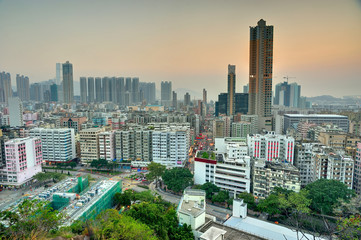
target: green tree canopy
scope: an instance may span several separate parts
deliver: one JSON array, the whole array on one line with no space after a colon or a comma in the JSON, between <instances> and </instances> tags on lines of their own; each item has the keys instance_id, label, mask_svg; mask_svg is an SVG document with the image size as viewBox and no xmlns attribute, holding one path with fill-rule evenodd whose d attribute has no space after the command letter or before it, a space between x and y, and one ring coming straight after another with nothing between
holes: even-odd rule
<instances>
[{"instance_id":1,"label":"green tree canopy","mask_svg":"<svg viewBox=\"0 0 361 240\"><path fill-rule=\"evenodd\" d=\"M151 181L154 181L152 180L156 179L156 186L158 186L158 181L160 176L162 176L166 168L165 166L159 163L151 162L152 163L148 164L148 169L149 173L147 175L147 179Z\"/></svg>"},{"instance_id":2,"label":"green tree canopy","mask_svg":"<svg viewBox=\"0 0 361 240\"><path fill-rule=\"evenodd\" d=\"M120 215L116 210L112 209L108 209L100 214L96 219L95 224L97 230L95 231L96 239L108 239L131 240L154 240L158 239L153 231L150 227L143 223L137 221L131 217L124 215Z\"/></svg>"},{"instance_id":3,"label":"green tree canopy","mask_svg":"<svg viewBox=\"0 0 361 240\"><path fill-rule=\"evenodd\" d=\"M165 170L164 175L163 173L162 178L164 182L167 186L167 188L175 192L179 192L184 190L184 189L192 184L193 180L193 175L188 168L178 168L176 167L169 170Z\"/></svg>"},{"instance_id":4,"label":"green tree canopy","mask_svg":"<svg viewBox=\"0 0 361 240\"><path fill-rule=\"evenodd\" d=\"M201 185L200 189L201 189L206 191L206 198L208 199L212 199L213 193L221 191L219 190L221 189L214 184L209 182L208 182Z\"/></svg>"},{"instance_id":5,"label":"green tree canopy","mask_svg":"<svg viewBox=\"0 0 361 240\"><path fill-rule=\"evenodd\" d=\"M59 225L63 217L58 211L53 211L53 209L49 206L48 202L35 200L24 200L18 207L17 211L4 211L0 212L0 229L1 239L40 239L46 236L49 231L56 229Z\"/></svg>"},{"instance_id":6,"label":"green tree canopy","mask_svg":"<svg viewBox=\"0 0 361 240\"><path fill-rule=\"evenodd\" d=\"M265 199L260 200L260 201L257 207L261 212L265 212L271 215L280 214L281 212L279 204L280 204L279 197L279 196L275 194L271 194Z\"/></svg>"},{"instance_id":7,"label":"green tree canopy","mask_svg":"<svg viewBox=\"0 0 361 240\"><path fill-rule=\"evenodd\" d=\"M256 207L255 199L253 195L253 194L247 192L243 192L239 194L238 197L239 198L243 199L246 204L247 202L247 207L250 209L255 209Z\"/></svg>"},{"instance_id":8,"label":"green tree canopy","mask_svg":"<svg viewBox=\"0 0 361 240\"><path fill-rule=\"evenodd\" d=\"M311 209L312 209L320 213L329 215L333 213L333 208L338 201L340 199L348 201L355 195L353 190L348 189L348 188L344 183L334 180L321 179L307 185L306 188L309 192L309 196L312 201L311 205Z\"/></svg>"},{"instance_id":9,"label":"green tree canopy","mask_svg":"<svg viewBox=\"0 0 361 240\"><path fill-rule=\"evenodd\" d=\"M218 194L214 195L212 198L212 202L217 202L222 203L226 202L229 198L229 192L227 191L221 190L223 191L218 192Z\"/></svg>"},{"instance_id":10,"label":"green tree canopy","mask_svg":"<svg viewBox=\"0 0 361 240\"><path fill-rule=\"evenodd\" d=\"M180 227L175 209L172 207L166 207L162 202L158 203L141 202L143 203L133 205L130 209L123 214L130 216L135 219L145 224L155 231L159 239L163 239L168 240L168 239L181 240L190 240L194 239L194 237L190 227L185 225Z\"/></svg>"}]
</instances>

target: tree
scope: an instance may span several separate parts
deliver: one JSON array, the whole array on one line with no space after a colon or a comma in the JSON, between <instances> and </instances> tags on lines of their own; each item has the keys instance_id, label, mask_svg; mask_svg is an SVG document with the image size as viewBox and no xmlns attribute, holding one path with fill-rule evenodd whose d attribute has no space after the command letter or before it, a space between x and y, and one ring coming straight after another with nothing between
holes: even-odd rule
<instances>
[{"instance_id":1,"label":"tree","mask_svg":"<svg viewBox=\"0 0 361 240\"><path fill-rule=\"evenodd\" d=\"M223 190L219 192L217 193L219 194L217 194L212 197L212 202L217 202L222 203L226 202L229 198L229 192L227 191L223 191Z\"/></svg>"},{"instance_id":2,"label":"tree","mask_svg":"<svg viewBox=\"0 0 361 240\"><path fill-rule=\"evenodd\" d=\"M211 200L213 195L213 193L221 191L219 190L221 189L214 184L209 182L205 183L199 188L206 191L206 198Z\"/></svg>"},{"instance_id":3,"label":"tree","mask_svg":"<svg viewBox=\"0 0 361 240\"><path fill-rule=\"evenodd\" d=\"M115 193L114 198L115 203L118 205L118 204L122 206L127 206L131 205L131 203L133 192L132 190L127 190L122 193Z\"/></svg>"},{"instance_id":4,"label":"tree","mask_svg":"<svg viewBox=\"0 0 361 240\"><path fill-rule=\"evenodd\" d=\"M334 205L338 202L338 198L343 200L348 201L355 195L354 191L349 189L344 183L334 180L321 179L307 185L306 188L309 192L309 196L312 201L311 205L311 209L312 209L320 213L328 215L332 214Z\"/></svg>"},{"instance_id":5,"label":"tree","mask_svg":"<svg viewBox=\"0 0 361 240\"><path fill-rule=\"evenodd\" d=\"M93 160L90 165L90 166L95 168L97 169L106 168L108 165L108 161L104 159L100 159L96 160Z\"/></svg>"},{"instance_id":6,"label":"tree","mask_svg":"<svg viewBox=\"0 0 361 240\"><path fill-rule=\"evenodd\" d=\"M48 232L57 228L61 222L62 218L63 218L62 214L57 211L53 211L48 202L35 200L25 200L18 205L17 211L4 211L0 212L0 229L6 231L1 231L0 234L1 234L0 238L9 239L39 239L45 237Z\"/></svg>"},{"instance_id":7,"label":"tree","mask_svg":"<svg viewBox=\"0 0 361 240\"><path fill-rule=\"evenodd\" d=\"M154 181L152 180L156 179L156 187L158 187L158 185L159 177L163 175L166 168L165 166L159 163L151 162L152 163L148 164L148 169L149 173L147 175L147 179L151 181Z\"/></svg>"},{"instance_id":8,"label":"tree","mask_svg":"<svg viewBox=\"0 0 361 240\"><path fill-rule=\"evenodd\" d=\"M167 186L167 188L175 192L179 192L184 190L186 187L190 186L193 181L193 175L188 168L178 168L176 167L169 170L165 170L164 174L163 172L162 178L164 182Z\"/></svg>"},{"instance_id":9,"label":"tree","mask_svg":"<svg viewBox=\"0 0 361 240\"><path fill-rule=\"evenodd\" d=\"M267 198L260 201L257 207L261 212L265 212L271 215L271 216L282 213L279 207L280 202L279 200L279 196L275 194L270 194Z\"/></svg>"},{"instance_id":10,"label":"tree","mask_svg":"<svg viewBox=\"0 0 361 240\"><path fill-rule=\"evenodd\" d=\"M355 239L359 236L361 236L361 196L359 195L353 197L349 202L340 199L338 207L334 209L334 213L340 217L337 223L337 229L340 239Z\"/></svg>"},{"instance_id":11,"label":"tree","mask_svg":"<svg viewBox=\"0 0 361 240\"><path fill-rule=\"evenodd\" d=\"M95 235L97 239L108 239L131 240L149 240L147 239L154 240L158 239L155 235L154 231L150 227L145 224L138 222L134 219L132 217L119 214L116 210L112 209L108 209L97 216L94 226L96 226L95 231Z\"/></svg>"},{"instance_id":12,"label":"tree","mask_svg":"<svg viewBox=\"0 0 361 240\"><path fill-rule=\"evenodd\" d=\"M71 162L70 161L69 166L73 169L77 166L76 162Z\"/></svg>"},{"instance_id":13,"label":"tree","mask_svg":"<svg viewBox=\"0 0 361 240\"><path fill-rule=\"evenodd\" d=\"M239 198L243 199L246 204L247 202L247 207L250 209L256 209L256 205L254 196L253 195L253 194L247 192L243 192L239 194L238 197Z\"/></svg>"},{"instance_id":14,"label":"tree","mask_svg":"<svg viewBox=\"0 0 361 240\"><path fill-rule=\"evenodd\" d=\"M186 225L180 227L178 221L177 214L173 206L164 205L162 201L161 202L155 203L143 202L139 204L132 205L132 206L128 212L127 210L124 214L133 218L145 224L155 231L159 239L167 239L184 240L182 239L190 240L194 239L192 231L190 227Z\"/></svg>"}]
</instances>

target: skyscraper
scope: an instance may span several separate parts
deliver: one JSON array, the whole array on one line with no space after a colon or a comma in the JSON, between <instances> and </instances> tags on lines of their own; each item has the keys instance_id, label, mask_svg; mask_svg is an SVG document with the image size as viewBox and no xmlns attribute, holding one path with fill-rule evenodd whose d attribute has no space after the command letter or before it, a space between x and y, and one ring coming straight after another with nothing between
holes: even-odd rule
<instances>
[{"instance_id":1,"label":"skyscraper","mask_svg":"<svg viewBox=\"0 0 361 240\"><path fill-rule=\"evenodd\" d=\"M88 102L90 103L94 103L95 99L94 94L95 96L94 80L94 78L92 77L88 77Z\"/></svg>"},{"instance_id":2,"label":"skyscraper","mask_svg":"<svg viewBox=\"0 0 361 240\"><path fill-rule=\"evenodd\" d=\"M13 98L10 98L8 99L9 103L9 115L10 126L13 127L19 127L24 125L23 122L23 106L21 100L17 97Z\"/></svg>"},{"instance_id":3,"label":"skyscraper","mask_svg":"<svg viewBox=\"0 0 361 240\"><path fill-rule=\"evenodd\" d=\"M56 102L58 101L58 85L56 84L52 84L50 87L50 92L51 98L50 96L51 101Z\"/></svg>"},{"instance_id":4,"label":"skyscraper","mask_svg":"<svg viewBox=\"0 0 361 240\"><path fill-rule=\"evenodd\" d=\"M228 88L227 110L227 114L228 116L232 116L235 112L235 84L236 78L235 69L235 65L228 65Z\"/></svg>"},{"instance_id":5,"label":"skyscraper","mask_svg":"<svg viewBox=\"0 0 361 240\"><path fill-rule=\"evenodd\" d=\"M177 100L177 94L174 90L172 93L172 108L173 106L174 110L177 110L177 105L178 107Z\"/></svg>"},{"instance_id":6,"label":"skyscraper","mask_svg":"<svg viewBox=\"0 0 361 240\"><path fill-rule=\"evenodd\" d=\"M132 79L132 99L133 103L138 103L139 101L139 77L138 79L137 77Z\"/></svg>"},{"instance_id":7,"label":"skyscraper","mask_svg":"<svg viewBox=\"0 0 361 240\"><path fill-rule=\"evenodd\" d=\"M0 102L7 103L8 103L8 98L12 97L11 79L11 77L10 73L0 72Z\"/></svg>"},{"instance_id":8,"label":"skyscraper","mask_svg":"<svg viewBox=\"0 0 361 240\"><path fill-rule=\"evenodd\" d=\"M170 81L162 81L161 84L161 101L163 105L168 105L169 107L172 96L172 82Z\"/></svg>"},{"instance_id":9,"label":"skyscraper","mask_svg":"<svg viewBox=\"0 0 361 240\"><path fill-rule=\"evenodd\" d=\"M80 77L80 99L81 103L87 103L87 81L86 77Z\"/></svg>"},{"instance_id":10,"label":"skyscraper","mask_svg":"<svg viewBox=\"0 0 361 240\"><path fill-rule=\"evenodd\" d=\"M262 18L258 23L256 27L250 27L250 55L249 78L249 103L248 114L255 114L259 116L259 129L272 130L272 115L271 111L272 97L272 80L273 58L273 26L267 26L265 21Z\"/></svg>"},{"instance_id":11,"label":"skyscraper","mask_svg":"<svg viewBox=\"0 0 361 240\"><path fill-rule=\"evenodd\" d=\"M147 103L150 104L154 104L155 102L155 83L153 82L140 82L139 84L139 88L143 93L143 98L145 99L140 99L141 101L146 100Z\"/></svg>"},{"instance_id":12,"label":"skyscraper","mask_svg":"<svg viewBox=\"0 0 361 240\"><path fill-rule=\"evenodd\" d=\"M102 89L102 79L100 77L96 77L95 80L95 85L96 101L97 103L101 103L103 102Z\"/></svg>"},{"instance_id":13,"label":"skyscraper","mask_svg":"<svg viewBox=\"0 0 361 240\"><path fill-rule=\"evenodd\" d=\"M275 90L275 95L273 104L276 105L298 108L299 106L300 101L301 87L297 83L293 83L289 84L288 82L284 82L276 85Z\"/></svg>"},{"instance_id":14,"label":"skyscraper","mask_svg":"<svg viewBox=\"0 0 361 240\"><path fill-rule=\"evenodd\" d=\"M56 84L59 85L60 85L63 79L62 78L62 64L60 63L56 63Z\"/></svg>"},{"instance_id":15,"label":"skyscraper","mask_svg":"<svg viewBox=\"0 0 361 240\"><path fill-rule=\"evenodd\" d=\"M189 93L187 92L184 96L184 106L190 106L191 98Z\"/></svg>"},{"instance_id":16,"label":"skyscraper","mask_svg":"<svg viewBox=\"0 0 361 240\"><path fill-rule=\"evenodd\" d=\"M18 96L22 101L28 101L30 98L30 93L29 78L26 76L21 75L17 74L16 77L17 90Z\"/></svg>"},{"instance_id":17,"label":"skyscraper","mask_svg":"<svg viewBox=\"0 0 361 240\"><path fill-rule=\"evenodd\" d=\"M203 103L206 104L207 104L207 93L206 89L203 89Z\"/></svg>"},{"instance_id":18,"label":"skyscraper","mask_svg":"<svg viewBox=\"0 0 361 240\"><path fill-rule=\"evenodd\" d=\"M73 83L73 65L68 61L62 65L63 69L63 90L64 100L63 98L64 103L71 104L73 103L74 94Z\"/></svg>"}]
</instances>

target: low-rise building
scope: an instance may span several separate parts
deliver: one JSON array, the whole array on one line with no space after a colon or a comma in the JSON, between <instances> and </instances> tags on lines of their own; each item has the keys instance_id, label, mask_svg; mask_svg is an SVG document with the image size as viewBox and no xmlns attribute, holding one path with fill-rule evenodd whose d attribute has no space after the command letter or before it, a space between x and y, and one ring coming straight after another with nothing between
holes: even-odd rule
<instances>
[{"instance_id":1,"label":"low-rise building","mask_svg":"<svg viewBox=\"0 0 361 240\"><path fill-rule=\"evenodd\" d=\"M272 192L275 187L280 187L297 192L301 191L300 190L301 184L299 170L294 166L292 164L279 162L270 162L263 159L258 159L253 162L252 171L252 191L254 195L259 198L267 198Z\"/></svg>"},{"instance_id":2,"label":"low-rise building","mask_svg":"<svg viewBox=\"0 0 361 240\"><path fill-rule=\"evenodd\" d=\"M206 199L206 194L204 190L186 189L180 201L177 209L177 213L179 221L179 224L183 225L184 224L190 225L193 231L201 226L205 223L206 213L206 204L205 197Z\"/></svg>"}]
</instances>

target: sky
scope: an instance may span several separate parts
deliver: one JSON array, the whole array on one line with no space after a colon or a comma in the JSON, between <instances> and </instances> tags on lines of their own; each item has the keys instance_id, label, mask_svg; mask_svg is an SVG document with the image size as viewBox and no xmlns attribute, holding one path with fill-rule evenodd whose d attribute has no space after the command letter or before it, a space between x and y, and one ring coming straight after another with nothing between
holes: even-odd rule
<instances>
[{"instance_id":1,"label":"sky","mask_svg":"<svg viewBox=\"0 0 361 240\"><path fill-rule=\"evenodd\" d=\"M349 95L361 95L361 0L307 0L303 1L289 0L255 0L251 1L241 0L185 0L181 1L161 0L133 0L129 1L111 0L98 1L90 0L21 0L0 0L0 71L11 72L12 82L14 86L16 73L29 76L31 82L45 81L55 77L55 63L69 61L73 64L74 80L79 81L80 76L123 76L138 77L145 82L156 82L158 89L161 81L172 81L173 89L184 88L201 93L203 87L207 89L209 99L215 100L218 94L227 90L227 64L236 65L236 92L243 92L243 85L248 84L249 50L249 26L256 26L259 19L264 19L268 25L274 25L273 85L283 81L285 76L290 76L289 82L296 82L302 86L301 94L307 96L332 95L338 97Z\"/></svg>"}]
</instances>

